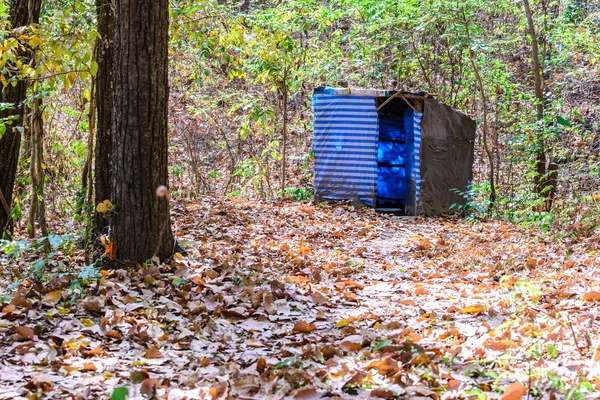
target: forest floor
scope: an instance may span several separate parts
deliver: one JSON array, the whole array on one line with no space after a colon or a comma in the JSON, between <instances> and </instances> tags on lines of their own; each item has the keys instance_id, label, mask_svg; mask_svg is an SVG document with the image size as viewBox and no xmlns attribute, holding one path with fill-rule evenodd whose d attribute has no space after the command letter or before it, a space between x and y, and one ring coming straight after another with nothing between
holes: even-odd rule
<instances>
[{"instance_id":1,"label":"forest floor","mask_svg":"<svg viewBox=\"0 0 600 400\"><path fill-rule=\"evenodd\" d=\"M173 212L175 233L190 254L184 259L178 253L170 263L134 270L101 270L96 277L92 268L84 268L81 255L57 248L43 267L49 275L43 284L23 277L10 287L18 270L36 266L34 254L0 258L2 304L0 316L0 399L71 398L127 398L190 399L326 399L405 398L415 399L500 398L507 400L527 398L527 391L536 398L600 398L600 365L598 302L600 298L600 237L574 239L559 232L552 234L498 222L472 224L455 218L402 218L375 214L372 210L304 203L276 204L205 198L201 201L178 204Z\"/></svg>"}]
</instances>

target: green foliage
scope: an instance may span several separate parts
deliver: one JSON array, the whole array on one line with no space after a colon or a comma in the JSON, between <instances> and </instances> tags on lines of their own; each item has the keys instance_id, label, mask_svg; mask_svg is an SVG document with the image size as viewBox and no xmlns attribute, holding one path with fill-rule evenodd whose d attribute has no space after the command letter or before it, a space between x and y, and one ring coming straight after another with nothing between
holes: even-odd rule
<instances>
[{"instance_id":1,"label":"green foliage","mask_svg":"<svg viewBox=\"0 0 600 400\"><path fill-rule=\"evenodd\" d=\"M293 187L289 187L285 189L284 193L286 197L290 197L295 201L302 201L311 199L314 195L314 193L312 189L299 188Z\"/></svg>"},{"instance_id":2,"label":"green foliage","mask_svg":"<svg viewBox=\"0 0 600 400\"><path fill-rule=\"evenodd\" d=\"M485 182L480 184L474 184L470 185L466 192L460 190L455 188L450 189L451 191L464 199L464 204L455 203L450 206L450 210L457 210L465 215L466 220L473 222L484 219L489 215L489 208L490 204L489 195L489 182Z\"/></svg>"},{"instance_id":3,"label":"green foliage","mask_svg":"<svg viewBox=\"0 0 600 400\"><path fill-rule=\"evenodd\" d=\"M588 4L573 0L563 7L534 2L534 20L542 45L547 102L543 121L536 123L535 94L532 89L531 60L523 41L527 36L527 26L521 2L469 0L458 3L440 0L423 3L412 0L342 0L330 3L302 0L257 4L241 10L236 2L227 5L215 0L199 3L181 0L172 3L172 40L176 58L187 62L177 63L175 81L186 82L186 94L200 104L211 104L212 112L227 113L229 127L243 144L235 145L234 180L223 174L215 181L226 181L228 193L264 197L271 196L265 177L274 182L281 159L275 153L271 159L258 156L275 141L280 142L284 94L289 96L290 131L310 132L310 93L314 86L345 81L352 86L383 87L393 78L403 88L436 92L440 99L481 119L481 104L474 96L477 83L470 62L470 50L475 52L474 64L480 72L489 107L489 127L499 187L499 199L491 216L551 226L553 222L548 216L522 217L540 205L540 199L532 194L532 161L539 150L545 147L549 160L573 158L573 154L562 143L571 138L586 135L582 125L583 113L571 104L566 105L564 87L551 82L572 71L581 79L593 72L600 53L595 36L599 11ZM490 205L478 199L490 189L483 186L464 212L476 219L485 216ZM573 52L581 54L588 66L574 72ZM487 179L485 171L477 170L475 182L479 184ZM250 174L261 175L262 185L250 184ZM305 141L294 150L306 154L311 150ZM301 169L300 160L289 159L295 170ZM594 173L590 166L582 165L582 169Z\"/></svg>"},{"instance_id":4,"label":"green foliage","mask_svg":"<svg viewBox=\"0 0 600 400\"><path fill-rule=\"evenodd\" d=\"M113 391L111 395L111 400L126 400L129 396L129 391L127 387L116 387Z\"/></svg>"}]
</instances>

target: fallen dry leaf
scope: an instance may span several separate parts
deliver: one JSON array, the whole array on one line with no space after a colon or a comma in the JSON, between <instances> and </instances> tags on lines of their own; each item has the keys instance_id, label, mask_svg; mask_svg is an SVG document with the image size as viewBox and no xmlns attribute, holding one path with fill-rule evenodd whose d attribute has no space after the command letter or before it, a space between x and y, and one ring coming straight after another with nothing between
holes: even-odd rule
<instances>
[{"instance_id":1,"label":"fallen dry leaf","mask_svg":"<svg viewBox=\"0 0 600 400\"><path fill-rule=\"evenodd\" d=\"M313 388L304 388L297 391L293 398L295 400L319 400L323 398L323 396L317 389Z\"/></svg>"},{"instance_id":2,"label":"fallen dry leaf","mask_svg":"<svg viewBox=\"0 0 600 400\"><path fill-rule=\"evenodd\" d=\"M164 357L163 355L157 347L152 347L148 349L145 354L144 357L148 359L159 359Z\"/></svg>"},{"instance_id":3,"label":"fallen dry leaf","mask_svg":"<svg viewBox=\"0 0 600 400\"><path fill-rule=\"evenodd\" d=\"M2 308L2 313L11 313L15 311L16 310L16 306L12 304L10 304Z\"/></svg>"},{"instance_id":4,"label":"fallen dry leaf","mask_svg":"<svg viewBox=\"0 0 600 400\"><path fill-rule=\"evenodd\" d=\"M144 380L141 384L140 391L141 394L148 398L153 397L155 397L157 389L158 389L159 383L157 379L156 379L149 378Z\"/></svg>"},{"instance_id":5,"label":"fallen dry leaf","mask_svg":"<svg viewBox=\"0 0 600 400\"><path fill-rule=\"evenodd\" d=\"M130 374L130 379L134 384L140 383L149 378L150 376L149 372L145 370L135 370L137 371L132 371Z\"/></svg>"},{"instance_id":6,"label":"fallen dry leaf","mask_svg":"<svg viewBox=\"0 0 600 400\"><path fill-rule=\"evenodd\" d=\"M212 400L223 400L227 399L229 390L229 386L227 382L223 381L218 386L210 388L209 393L210 395Z\"/></svg>"},{"instance_id":7,"label":"fallen dry leaf","mask_svg":"<svg viewBox=\"0 0 600 400\"><path fill-rule=\"evenodd\" d=\"M600 292L595 291L592 291L585 293L583 297L583 300L588 301L600 301Z\"/></svg>"},{"instance_id":8,"label":"fallen dry leaf","mask_svg":"<svg viewBox=\"0 0 600 400\"><path fill-rule=\"evenodd\" d=\"M61 290L58 290L47 293L44 297L43 300L44 302L49 303L56 304L60 302L62 298L62 292Z\"/></svg>"},{"instance_id":9,"label":"fallen dry leaf","mask_svg":"<svg viewBox=\"0 0 600 400\"><path fill-rule=\"evenodd\" d=\"M122 334L119 332L115 330L110 330L105 333L106 336L113 339L120 340L122 339Z\"/></svg>"},{"instance_id":10,"label":"fallen dry leaf","mask_svg":"<svg viewBox=\"0 0 600 400\"><path fill-rule=\"evenodd\" d=\"M25 326L18 326L15 330L15 332L19 337L20 340L32 340L35 338L35 334L33 330L33 329L30 328Z\"/></svg>"},{"instance_id":11,"label":"fallen dry leaf","mask_svg":"<svg viewBox=\"0 0 600 400\"><path fill-rule=\"evenodd\" d=\"M100 313L103 311L104 306L104 302L98 297L87 297L82 303L83 308L87 311L89 312Z\"/></svg>"},{"instance_id":12,"label":"fallen dry leaf","mask_svg":"<svg viewBox=\"0 0 600 400\"><path fill-rule=\"evenodd\" d=\"M97 371L97 367L92 363L88 363L86 364L85 364L82 370L85 371Z\"/></svg>"},{"instance_id":13,"label":"fallen dry leaf","mask_svg":"<svg viewBox=\"0 0 600 400\"><path fill-rule=\"evenodd\" d=\"M515 382L510 385L507 388L504 392L502 396L502 400L520 400L526 392L528 390L519 382Z\"/></svg>"},{"instance_id":14,"label":"fallen dry leaf","mask_svg":"<svg viewBox=\"0 0 600 400\"><path fill-rule=\"evenodd\" d=\"M32 304L30 300L23 297L17 296L19 297L15 297L11 300L10 304L21 308L31 308Z\"/></svg>"},{"instance_id":15,"label":"fallen dry leaf","mask_svg":"<svg viewBox=\"0 0 600 400\"><path fill-rule=\"evenodd\" d=\"M477 314L482 312L486 310L488 308L485 306L480 304L476 304L463 308L460 312L464 314Z\"/></svg>"},{"instance_id":16,"label":"fallen dry leaf","mask_svg":"<svg viewBox=\"0 0 600 400\"><path fill-rule=\"evenodd\" d=\"M313 291L312 295L311 296L313 302L318 305L322 305L328 303L329 299L319 291Z\"/></svg>"},{"instance_id":17,"label":"fallen dry leaf","mask_svg":"<svg viewBox=\"0 0 600 400\"><path fill-rule=\"evenodd\" d=\"M302 320L296 322L292 330L294 332L303 333L307 333L311 332L316 329L316 325L313 323L309 324L306 322Z\"/></svg>"}]
</instances>

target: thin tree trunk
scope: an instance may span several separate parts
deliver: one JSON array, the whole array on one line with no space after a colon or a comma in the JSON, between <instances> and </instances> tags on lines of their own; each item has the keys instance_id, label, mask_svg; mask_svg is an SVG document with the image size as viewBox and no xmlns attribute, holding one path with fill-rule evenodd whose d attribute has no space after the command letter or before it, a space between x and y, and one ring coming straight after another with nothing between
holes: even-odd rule
<instances>
[{"instance_id":1,"label":"thin tree trunk","mask_svg":"<svg viewBox=\"0 0 600 400\"><path fill-rule=\"evenodd\" d=\"M172 255L175 244L170 222L169 196L161 186L168 186L168 90L169 0L115 0L114 49L113 77L112 156L111 199L117 211L110 216L111 240L116 246L117 258L123 262L143 262L156 256L164 260Z\"/></svg>"},{"instance_id":2,"label":"thin tree trunk","mask_svg":"<svg viewBox=\"0 0 600 400\"><path fill-rule=\"evenodd\" d=\"M42 114L42 99L36 98L33 102L31 117L31 148L35 153L35 157L31 157L32 163L35 159L35 184L32 178L34 196L37 197L37 219L44 238L44 246L46 251L50 251L50 244L48 240L48 227L46 221L46 197L44 187L44 170L42 166L44 162L44 118Z\"/></svg>"},{"instance_id":3,"label":"thin tree trunk","mask_svg":"<svg viewBox=\"0 0 600 400\"><path fill-rule=\"evenodd\" d=\"M37 181L35 177L37 171L36 167L37 153L36 155L37 149L34 136L31 128L28 142L30 151L30 167L29 172L32 185L32 191L27 228L27 232L30 238L35 238L36 234L36 226L38 202L38 197L35 188L37 184ZM30 128L32 126L33 118L30 118L29 124ZM33 115L33 111L29 110L30 115Z\"/></svg>"},{"instance_id":4,"label":"thin tree trunk","mask_svg":"<svg viewBox=\"0 0 600 400\"><path fill-rule=\"evenodd\" d=\"M282 159L281 182L281 194L282 198L285 197L286 172L287 168L287 115L288 93L286 84L287 76L287 72L284 76L284 81L282 85L283 110L282 143Z\"/></svg>"},{"instance_id":5,"label":"thin tree trunk","mask_svg":"<svg viewBox=\"0 0 600 400\"><path fill-rule=\"evenodd\" d=\"M31 234L35 236L35 220L39 223L40 228L44 241L45 250L49 253L50 249L48 238L48 232L46 220L45 199L43 161L43 127L42 102L40 98L35 98L32 105L31 114L31 166L32 194L32 208L34 208L34 213L29 215L34 217L30 221L32 228Z\"/></svg>"},{"instance_id":6,"label":"thin tree trunk","mask_svg":"<svg viewBox=\"0 0 600 400\"><path fill-rule=\"evenodd\" d=\"M495 174L493 149L490 149L488 141L488 117L487 98L481 76L480 76L478 67L475 62L476 56L471 46L471 39L469 27L469 21L463 11L463 16L465 27L469 48L470 61L478 86L479 91L481 96L483 112L483 144L489 163L489 173L488 177L490 186L490 205L488 211L491 211L495 204L496 199Z\"/></svg>"},{"instance_id":7,"label":"thin tree trunk","mask_svg":"<svg viewBox=\"0 0 600 400\"><path fill-rule=\"evenodd\" d=\"M97 55L98 71L96 75L96 98L97 126L94 167L95 171L94 181L95 197L95 203L98 204L111 198L111 170L112 124L112 95L113 41L114 9L112 0L96 0L96 7L98 22L98 31L101 36L97 45ZM96 237L108 233L108 221L101 213L96 213L94 220L94 233Z\"/></svg>"},{"instance_id":8,"label":"thin tree trunk","mask_svg":"<svg viewBox=\"0 0 600 400\"><path fill-rule=\"evenodd\" d=\"M90 203L93 188L92 175L92 170L94 154L94 140L96 124L96 78L93 74L91 77L90 94L90 98L88 118L89 133L87 147L88 152L82 173L82 182L81 194L82 198L77 207L76 213L81 215L84 203ZM94 56L93 60L96 61L97 57L97 40L93 52Z\"/></svg>"},{"instance_id":9,"label":"thin tree trunk","mask_svg":"<svg viewBox=\"0 0 600 400\"><path fill-rule=\"evenodd\" d=\"M23 102L26 96L26 82L19 80L15 86L9 85L1 89L0 102L12 104L14 106L6 110L0 111L0 119L15 116L19 117L12 124L6 126L6 130L0 138L0 191L8 210L4 206L0 207L0 238L11 235L13 227L10 213L21 140L21 133L18 129L23 126L24 110ZM10 0L10 23L14 31L21 27L39 23L39 18L41 6L41 0ZM28 64L32 54L25 44L21 54L24 64Z\"/></svg>"},{"instance_id":10,"label":"thin tree trunk","mask_svg":"<svg viewBox=\"0 0 600 400\"><path fill-rule=\"evenodd\" d=\"M531 42L531 52L533 68L536 100L536 116L539 125L544 118L544 97L541 66L540 61L539 46L529 0L523 0L524 7L528 25L528 29ZM542 128L540 125L536 130L536 172L534 179L535 192L540 195L547 197L549 192L545 191L546 160L545 147Z\"/></svg>"}]
</instances>

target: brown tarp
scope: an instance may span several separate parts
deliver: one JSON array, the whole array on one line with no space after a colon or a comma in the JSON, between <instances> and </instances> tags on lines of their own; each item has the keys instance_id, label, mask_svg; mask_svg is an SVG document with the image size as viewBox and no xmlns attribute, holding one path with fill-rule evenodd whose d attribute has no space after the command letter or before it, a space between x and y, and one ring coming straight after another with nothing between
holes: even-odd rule
<instances>
[{"instance_id":1,"label":"brown tarp","mask_svg":"<svg viewBox=\"0 0 600 400\"><path fill-rule=\"evenodd\" d=\"M420 152L421 166L421 193L417 208L417 214L428 215L437 215L448 213L452 204L464 204L467 199L451 190L455 189L465 192L469 183L472 179L472 169L474 153L474 143L476 135L476 122L466 115L447 106L434 99L425 99L423 118L421 124L421 148Z\"/></svg>"}]
</instances>

